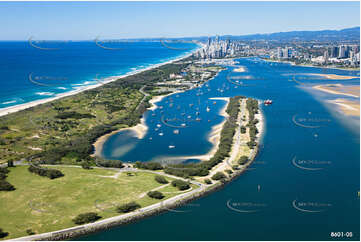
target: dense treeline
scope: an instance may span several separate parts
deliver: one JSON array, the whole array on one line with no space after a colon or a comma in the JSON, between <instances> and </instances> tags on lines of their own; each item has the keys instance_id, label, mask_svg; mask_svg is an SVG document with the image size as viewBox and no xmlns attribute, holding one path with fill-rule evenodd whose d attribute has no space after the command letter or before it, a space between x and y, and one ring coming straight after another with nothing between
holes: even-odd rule
<instances>
[{"instance_id":1,"label":"dense treeline","mask_svg":"<svg viewBox=\"0 0 361 242\"><path fill-rule=\"evenodd\" d=\"M207 176L210 169L221 162L227 157L228 157L232 147L233 139L237 125L236 122L239 112L240 104L240 99L245 98L242 96L231 97L228 106L226 110L229 116L228 120L225 123L221 132L220 144L217 151L211 159L209 160L198 163L173 165L167 166L164 170L166 173L178 176L187 178L193 176Z\"/></svg>"},{"instance_id":2,"label":"dense treeline","mask_svg":"<svg viewBox=\"0 0 361 242\"><path fill-rule=\"evenodd\" d=\"M73 220L74 223L79 225L82 224L91 223L96 221L100 219L102 217L98 215L99 214L92 212L88 212L90 213L86 213L80 214L75 218Z\"/></svg>"},{"instance_id":3,"label":"dense treeline","mask_svg":"<svg viewBox=\"0 0 361 242\"><path fill-rule=\"evenodd\" d=\"M47 178L53 179L58 178L64 176L64 174L60 171L55 169L45 168L34 165L30 165L28 169L31 172L39 175L42 176L49 177Z\"/></svg>"},{"instance_id":4,"label":"dense treeline","mask_svg":"<svg viewBox=\"0 0 361 242\"><path fill-rule=\"evenodd\" d=\"M110 160L104 159L97 157L96 156L95 161L96 165L100 167L105 167L118 168L122 168L124 167L123 162L122 162L118 160Z\"/></svg>"},{"instance_id":5,"label":"dense treeline","mask_svg":"<svg viewBox=\"0 0 361 242\"><path fill-rule=\"evenodd\" d=\"M66 119L71 118L76 119L91 118L95 118L95 116L90 114L83 114L73 111L68 111L70 112L65 112L59 113L59 114L55 116L55 118L62 119Z\"/></svg>"},{"instance_id":6,"label":"dense treeline","mask_svg":"<svg viewBox=\"0 0 361 242\"><path fill-rule=\"evenodd\" d=\"M246 102L246 107L249 113L249 121L247 125L249 127L249 131L250 141L246 143L251 149L255 146L257 145L256 140L256 135L258 134L258 130L256 126L259 120L255 119L255 114L257 114L259 112L258 101L254 99L250 98L248 98Z\"/></svg>"},{"instance_id":7,"label":"dense treeline","mask_svg":"<svg viewBox=\"0 0 361 242\"><path fill-rule=\"evenodd\" d=\"M135 161L135 167L140 169L155 170L162 170L163 168L163 167L160 163L156 162L141 162L137 161L136 163Z\"/></svg>"},{"instance_id":8,"label":"dense treeline","mask_svg":"<svg viewBox=\"0 0 361 242\"><path fill-rule=\"evenodd\" d=\"M7 168L4 168L0 167L0 191L11 191L15 190L15 187L7 181L5 180L7 177L7 173L8 175L9 171Z\"/></svg>"}]
</instances>

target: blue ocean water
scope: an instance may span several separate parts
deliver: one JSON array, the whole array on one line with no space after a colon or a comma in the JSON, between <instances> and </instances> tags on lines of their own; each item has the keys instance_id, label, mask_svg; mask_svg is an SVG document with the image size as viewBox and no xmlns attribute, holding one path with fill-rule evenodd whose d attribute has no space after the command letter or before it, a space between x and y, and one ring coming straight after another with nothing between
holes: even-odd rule
<instances>
[{"instance_id":1,"label":"blue ocean water","mask_svg":"<svg viewBox=\"0 0 361 242\"><path fill-rule=\"evenodd\" d=\"M58 94L75 90L96 84L103 79L109 77L122 75L183 56L191 52L198 47L195 43L172 43L165 45L159 42L99 42L91 41L69 42L23 41L14 41L10 42L2 41L0 44L0 81L1 85L0 94L0 108L3 108L45 98L54 97Z\"/></svg>"},{"instance_id":2,"label":"blue ocean water","mask_svg":"<svg viewBox=\"0 0 361 242\"><path fill-rule=\"evenodd\" d=\"M206 139L213 125L220 123L223 119L218 113L226 102L218 100L214 103L210 98L243 95L263 100L272 99L274 104L261 107L265 118L265 131L260 146L260 151L250 169L223 189L179 208L176 213L172 211L137 222L80 238L80 240L332 240L336 239L349 240L360 240L360 203L358 193L360 189L360 145L359 118L346 117L327 104L327 100L344 96L325 94L308 89L312 85L326 83L360 84L359 78L348 80L330 80L308 74L316 73L325 74L358 75L358 72L293 66L283 63L272 63L263 61L257 58L243 58L238 60L240 65L246 67L247 72L241 73L233 72L234 67L228 67L206 85L186 92L172 95L159 102L157 110L145 112L146 122L149 129L144 139L137 139L132 132L121 132L113 136L104 144L103 155L108 158L130 161L165 160L182 155L195 155L208 153L212 146ZM332 237L332 232L342 232L347 235L338 238ZM187 126L182 128L175 128L183 123ZM200 121L193 121L196 116L200 117ZM164 124L164 119L173 127ZM179 130L178 134L173 133L175 129ZM169 145L176 146L170 150Z\"/></svg>"}]
</instances>

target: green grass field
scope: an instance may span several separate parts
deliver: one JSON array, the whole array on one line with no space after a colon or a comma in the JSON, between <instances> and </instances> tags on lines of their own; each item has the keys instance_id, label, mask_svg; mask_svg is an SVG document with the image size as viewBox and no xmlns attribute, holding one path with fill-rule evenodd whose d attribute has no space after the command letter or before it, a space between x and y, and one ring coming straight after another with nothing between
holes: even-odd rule
<instances>
[{"instance_id":1,"label":"green grass field","mask_svg":"<svg viewBox=\"0 0 361 242\"><path fill-rule=\"evenodd\" d=\"M163 186L154 180L154 174L143 172L131 173L131 177L126 173L119 173L116 178L117 171L99 169L85 170L81 168L69 167L58 167L66 176L52 180L48 178L39 176L28 171L28 166L20 166L13 168L9 168L10 172L7 180L15 186L16 190L10 192L0 191L0 228L9 233L5 239L19 237L27 235L26 230L31 229L37 233L42 233L62 229L76 225L71 221L77 214L88 212L96 212L104 218L120 215L115 210L116 206L127 202L134 201L138 202L142 207L159 202L160 200L149 198L145 193L158 187ZM169 185L158 190L165 194L164 200L176 195L180 194L179 190ZM166 179L171 182L171 178Z\"/></svg>"}]
</instances>

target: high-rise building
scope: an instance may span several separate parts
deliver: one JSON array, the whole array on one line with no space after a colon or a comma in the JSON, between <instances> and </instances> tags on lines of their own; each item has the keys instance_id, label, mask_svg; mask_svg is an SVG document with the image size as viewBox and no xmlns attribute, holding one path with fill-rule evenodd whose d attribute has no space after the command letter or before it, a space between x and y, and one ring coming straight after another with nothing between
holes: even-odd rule
<instances>
[{"instance_id":1,"label":"high-rise building","mask_svg":"<svg viewBox=\"0 0 361 242\"><path fill-rule=\"evenodd\" d=\"M344 45L340 45L339 48L338 58L346 58L346 47Z\"/></svg>"},{"instance_id":2,"label":"high-rise building","mask_svg":"<svg viewBox=\"0 0 361 242\"><path fill-rule=\"evenodd\" d=\"M280 59L283 57L283 53L281 48L279 46L277 49L277 58Z\"/></svg>"},{"instance_id":3,"label":"high-rise building","mask_svg":"<svg viewBox=\"0 0 361 242\"><path fill-rule=\"evenodd\" d=\"M329 60L329 54L327 49L324 53L324 63L327 64Z\"/></svg>"},{"instance_id":4,"label":"high-rise building","mask_svg":"<svg viewBox=\"0 0 361 242\"><path fill-rule=\"evenodd\" d=\"M334 46L329 49L331 49L330 53L330 57L334 58L338 57L338 47L336 46Z\"/></svg>"}]
</instances>

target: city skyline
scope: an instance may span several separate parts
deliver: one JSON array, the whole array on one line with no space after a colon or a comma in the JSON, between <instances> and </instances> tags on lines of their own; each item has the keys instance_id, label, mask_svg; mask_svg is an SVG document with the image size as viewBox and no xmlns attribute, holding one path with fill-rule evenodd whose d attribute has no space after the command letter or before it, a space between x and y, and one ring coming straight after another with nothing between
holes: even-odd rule
<instances>
[{"instance_id":1,"label":"city skyline","mask_svg":"<svg viewBox=\"0 0 361 242\"><path fill-rule=\"evenodd\" d=\"M46 40L92 40L99 35L104 39L133 38L157 38L162 37L169 38L192 37L222 35L244 35L262 33L269 33L293 31L336 30L360 26L359 2L210 2L109 2L105 3L97 2L31 2L27 3L17 2L0 2L0 21L11 24L4 25L0 36L0 40L26 40L30 38Z\"/></svg>"}]
</instances>

